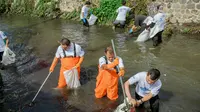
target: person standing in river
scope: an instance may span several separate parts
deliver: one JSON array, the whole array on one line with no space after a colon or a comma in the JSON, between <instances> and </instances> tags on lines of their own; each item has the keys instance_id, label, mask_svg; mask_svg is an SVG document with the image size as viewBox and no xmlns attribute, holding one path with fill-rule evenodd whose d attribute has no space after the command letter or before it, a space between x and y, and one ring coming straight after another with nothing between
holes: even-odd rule
<instances>
[{"instance_id":1,"label":"person standing in river","mask_svg":"<svg viewBox=\"0 0 200 112\"><path fill-rule=\"evenodd\" d=\"M89 24L87 20L88 13L90 9L91 8L89 8L91 3L88 1L86 1L84 6L82 7L80 16L81 20L82 21L84 26L89 27Z\"/></svg>"},{"instance_id":2,"label":"person standing in river","mask_svg":"<svg viewBox=\"0 0 200 112\"><path fill-rule=\"evenodd\" d=\"M120 76L124 76L125 71L124 70L124 66L123 62L121 58L117 56L118 57L114 59L114 52L112 48L113 47L108 47L106 48L105 49L105 56L101 57L99 60L99 71L98 75L96 79L97 79L96 83L95 94L96 98L101 98L106 95L111 100L116 100L118 97L118 81ZM120 70L118 74L116 71L116 66L119 66Z\"/></svg>"},{"instance_id":3,"label":"person standing in river","mask_svg":"<svg viewBox=\"0 0 200 112\"><path fill-rule=\"evenodd\" d=\"M2 61L2 57L4 52L5 47L8 47L8 43L9 41L6 35L3 31L0 31L0 61Z\"/></svg>"},{"instance_id":4,"label":"person standing in river","mask_svg":"<svg viewBox=\"0 0 200 112\"><path fill-rule=\"evenodd\" d=\"M153 23L155 24L150 30L150 34L152 35L150 35L153 41L153 46L158 46L161 42L162 44L162 34L164 30L165 26L165 23L166 15L163 10L163 6L162 5L158 5L157 8L158 12L157 10L158 13L153 17ZM156 30L157 29L159 30Z\"/></svg>"},{"instance_id":5,"label":"person standing in river","mask_svg":"<svg viewBox=\"0 0 200 112\"><path fill-rule=\"evenodd\" d=\"M84 57L84 52L82 48L77 44L70 42L70 40L66 38L63 38L60 42L61 45L58 48L53 61L52 63L49 71L52 72L53 72L55 67L59 60L61 61L61 63L60 74L57 88L59 89L63 88L67 85L66 82L64 75L64 71L69 70L75 67L75 69L76 67L79 73L79 80L80 78L80 65L82 64Z\"/></svg>"},{"instance_id":6,"label":"person standing in river","mask_svg":"<svg viewBox=\"0 0 200 112\"><path fill-rule=\"evenodd\" d=\"M151 69L147 72L140 72L130 78L129 79L129 80L125 82L124 87L125 85L125 91L129 101L133 103L132 104L140 109L146 108L152 112L159 112L159 98L158 94L162 85L160 78L160 71L157 69ZM132 98L130 91L130 90L129 86L135 84L136 84L135 94L135 98Z\"/></svg>"},{"instance_id":7,"label":"person standing in river","mask_svg":"<svg viewBox=\"0 0 200 112\"><path fill-rule=\"evenodd\" d=\"M126 1L124 0L122 2L122 6L118 8L116 12L118 13L117 17L113 24L114 24L113 29L117 28L115 27L119 25L120 25L120 28L124 28L125 26L126 18L126 14L131 11L131 8L130 8L126 6L124 5L126 5Z\"/></svg>"},{"instance_id":8,"label":"person standing in river","mask_svg":"<svg viewBox=\"0 0 200 112\"><path fill-rule=\"evenodd\" d=\"M4 51L5 47L8 47L8 41L9 41L7 36L6 35L3 31L0 31L0 69L3 70L4 69L4 65L1 63ZM1 74L0 72L0 109L3 110L4 96L3 90L3 86L4 86Z\"/></svg>"}]
</instances>

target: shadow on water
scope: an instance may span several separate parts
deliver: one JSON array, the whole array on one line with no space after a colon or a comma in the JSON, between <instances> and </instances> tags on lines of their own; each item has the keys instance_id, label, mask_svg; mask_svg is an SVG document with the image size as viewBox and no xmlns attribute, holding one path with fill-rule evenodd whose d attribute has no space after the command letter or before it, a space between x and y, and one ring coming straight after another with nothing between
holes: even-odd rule
<instances>
[{"instance_id":1,"label":"shadow on water","mask_svg":"<svg viewBox=\"0 0 200 112\"><path fill-rule=\"evenodd\" d=\"M97 66L93 65L95 66L91 66L87 68L81 68L80 82L82 86L83 85L84 85L89 81L96 79L96 76L98 72Z\"/></svg>"},{"instance_id":2,"label":"shadow on water","mask_svg":"<svg viewBox=\"0 0 200 112\"><path fill-rule=\"evenodd\" d=\"M41 81L35 81L31 79L35 78L39 76L35 76L37 73L36 74L32 76L28 76L20 75L20 79L18 74L12 72L14 71L9 69L6 71L4 71L4 75L6 75L5 80L7 80L5 84L7 87L5 91L10 94L4 94L4 99L6 100L4 104L5 105L4 109L8 109L3 111L3 103L1 105L1 112L30 112L47 111L62 112L60 111L73 112L85 112L68 103L68 97L71 95L77 97L76 95L82 93L80 92L82 91L64 89L60 91L57 91L49 88L53 88L51 84L52 79L56 76L52 76L46 83L44 87L40 93L39 94L35 101L35 103L32 107L28 106L28 105L36 93L38 89L43 81L46 75L43 75L40 80ZM96 78L95 77L94 75L97 71L98 70L94 67L90 67L89 69L85 68L82 68L81 76L82 76L80 80L82 82L82 86L92 79ZM45 70L43 70L38 73L44 72L43 71ZM81 93L77 93L78 92L79 92Z\"/></svg>"},{"instance_id":3,"label":"shadow on water","mask_svg":"<svg viewBox=\"0 0 200 112\"><path fill-rule=\"evenodd\" d=\"M167 101L168 101L174 96L173 93L174 92L168 91L161 89L159 93L160 100L164 102Z\"/></svg>"}]
</instances>

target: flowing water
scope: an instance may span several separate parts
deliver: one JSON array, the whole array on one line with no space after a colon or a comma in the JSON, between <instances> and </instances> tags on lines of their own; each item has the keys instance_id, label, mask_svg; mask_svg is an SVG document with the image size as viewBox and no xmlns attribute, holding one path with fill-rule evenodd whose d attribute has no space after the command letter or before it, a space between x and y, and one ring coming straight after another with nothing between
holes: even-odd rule
<instances>
[{"instance_id":1,"label":"flowing water","mask_svg":"<svg viewBox=\"0 0 200 112\"><path fill-rule=\"evenodd\" d=\"M119 86L119 98L116 102L110 101L105 97L101 99L95 99L94 94L95 83L96 81L98 59L104 55L104 48L109 45L111 45L111 39L114 39L117 53L123 59L126 69L126 73L123 79L124 82L133 75L138 72L145 71L153 67L158 69L162 72L161 80L163 84L160 94L160 112L200 112L200 68L198 65L200 62L200 40L195 39L195 36L189 36L177 34L172 36L171 38L164 38L162 44L154 49L151 41L139 44L134 42L134 38L126 40L127 36L121 30L113 31L110 27L96 26L92 26L89 31L78 22L68 21L58 19L46 21L41 19L15 16L13 17L4 17L0 18L0 30L8 31L9 38L11 38L11 44L16 43L31 47L35 56L46 61L47 63L51 63L59 44L57 41L64 37L70 38L68 39L79 44L84 48L86 54L82 67L82 86L76 90L65 90L61 92L53 90L57 85L60 64L58 64L54 72L53 72L36 99L36 104L32 107L26 106L32 99L47 75L49 67L31 72L30 71L25 74L16 73L16 69L12 69L1 71L5 87L4 88L5 93L4 97L5 101L4 104L5 111L13 110L24 112L108 112L113 111L121 102L122 104L123 96L120 84ZM134 85L130 88L134 95Z\"/></svg>"}]
</instances>

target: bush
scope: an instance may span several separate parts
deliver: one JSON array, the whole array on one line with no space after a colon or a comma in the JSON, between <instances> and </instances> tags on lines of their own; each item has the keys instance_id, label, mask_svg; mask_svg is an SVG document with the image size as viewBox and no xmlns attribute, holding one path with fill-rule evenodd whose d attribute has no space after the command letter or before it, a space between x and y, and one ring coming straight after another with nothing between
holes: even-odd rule
<instances>
[{"instance_id":1,"label":"bush","mask_svg":"<svg viewBox=\"0 0 200 112\"><path fill-rule=\"evenodd\" d=\"M101 24L111 23L114 19L115 20L117 14L116 11L121 5L121 0L101 0L100 2L100 6L97 8L93 8L92 10L93 14L97 16L98 18L98 22Z\"/></svg>"}]
</instances>

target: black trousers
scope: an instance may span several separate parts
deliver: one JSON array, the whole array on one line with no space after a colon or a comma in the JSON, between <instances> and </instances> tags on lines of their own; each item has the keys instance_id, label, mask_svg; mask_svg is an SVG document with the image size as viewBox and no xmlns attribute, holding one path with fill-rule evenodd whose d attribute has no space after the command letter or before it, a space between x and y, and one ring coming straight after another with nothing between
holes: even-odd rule
<instances>
[{"instance_id":1,"label":"black trousers","mask_svg":"<svg viewBox=\"0 0 200 112\"><path fill-rule=\"evenodd\" d=\"M2 61L3 53L5 52L0 52L0 61Z\"/></svg>"},{"instance_id":2,"label":"black trousers","mask_svg":"<svg viewBox=\"0 0 200 112\"><path fill-rule=\"evenodd\" d=\"M152 39L153 41L153 46L158 46L161 42L162 44L162 35L163 31L158 32Z\"/></svg>"},{"instance_id":3,"label":"black trousers","mask_svg":"<svg viewBox=\"0 0 200 112\"><path fill-rule=\"evenodd\" d=\"M135 15L135 20L134 25L137 26L142 26L142 25L144 21L147 17L148 16L141 15L137 15L136 17Z\"/></svg>"},{"instance_id":4,"label":"black trousers","mask_svg":"<svg viewBox=\"0 0 200 112\"><path fill-rule=\"evenodd\" d=\"M159 112L159 96L157 95L153 97L150 99L150 100L143 103L138 107L140 108L144 108L152 110L150 111L153 112ZM139 100L144 97L139 96L135 91L135 96L136 100Z\"/></svg>"}]
</instances>

